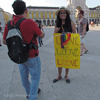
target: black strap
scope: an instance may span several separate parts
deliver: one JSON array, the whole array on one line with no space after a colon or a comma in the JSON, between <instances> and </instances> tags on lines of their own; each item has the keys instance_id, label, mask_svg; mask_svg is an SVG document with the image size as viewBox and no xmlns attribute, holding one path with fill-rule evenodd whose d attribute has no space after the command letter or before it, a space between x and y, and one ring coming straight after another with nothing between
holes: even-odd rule
<instances>
[{"instance_id":1,"label":"black strap","mask_svg":"<svg viewBox=\"0 0 100 100\"><path fill-rule=\"evenodd\" d=\"M22 34L18 30L20 30L20 25L22 21L24 21L26 18L20 18L15 25L14 22L12 19L13 27L16 28L16 30L18 31L19 34L22 36L23 39L23 38L27 45L28 43L26 41L23 37ZM17 30L18 29L18 30Z\"/></svg>"},{"instance_id":2,"label":"black strap","mask_svg":"<svg viewBox=\"0 0 100 100\"><path fill-rule=\"evenodd\" d=\"M33 36L31 41L30 44L31 44L34 38L34 36Z\"/></svg>"},{"instance_id":3,"label":"black strap","mask_svg":"<svg viewBox=\"0 0 100 100\"><path fill-rule=\"evenodd\" d=\"M10 24L11 20L9 22L8 20L7 27L8 27L8 31L11 29L15 29L13 28L15 27Z\"/></svg>"},{"instance_id":4,"label":"black strap","mask_svg":"<svg viewBox=\"0 0 100 100\"><path fill-rule=\"evenodd\" d=\"M8 26L8 30L13 29L15 28L20 30L20 26L21 22L25 20L27 18L20 18L15 25L13 20L12 19L13 26L9 23L11 22L10 20L7 24ZM34 38L34 37L33 35L31 42L28 44L31 44ZM26 43L27 45L27 43L23 37L22 37ZM22 36L20 33L19 34Z\"/></svg>"},{"instance_id":5,"label":"black strap","mask_svg":"<svg viewBox=\"0 0 100 100\"><path fill-rule=\"evenodd\" d=\"M20 30L20 26L21 22L25 20L27 18L22 18L18 20L16 24L16 28ZM31 44L34 38L34 37L33 35L31 42L28 44ZM25 42L27 43L26 40ZM25 40L25 39L24 38L24 40Z\"/></svg>"},{"instance_id":6,"label":"black strap","mask_svg":"<svg viewBox=\"0 0 100 100\"><path fill-rule=\"evenodd\" d=\"M20 30L20 26L21 22L25 20L27 18L20 18L15 25L16 25L16 28Z\"/></svg>"}]
</instances>

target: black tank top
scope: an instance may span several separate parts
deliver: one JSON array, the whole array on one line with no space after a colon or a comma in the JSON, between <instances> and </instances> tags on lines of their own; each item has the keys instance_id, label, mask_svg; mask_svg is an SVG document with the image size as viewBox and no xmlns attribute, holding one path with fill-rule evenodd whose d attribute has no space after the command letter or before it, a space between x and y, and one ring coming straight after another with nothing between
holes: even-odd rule
<instances>
[{"instance_id":1,"label":"black tank top","mask_svg":"<svg viewBox=\"0 0 100 100\"><path fill-rule=\"evenodd\" d=\"M64 25L66 24L62 25L64 30L64 32L71 32L72 34L72 28L71 23L67 26ZM58 33L62 33L63 32L62 27L58 32Z\"/></svg>"}]
</instances>

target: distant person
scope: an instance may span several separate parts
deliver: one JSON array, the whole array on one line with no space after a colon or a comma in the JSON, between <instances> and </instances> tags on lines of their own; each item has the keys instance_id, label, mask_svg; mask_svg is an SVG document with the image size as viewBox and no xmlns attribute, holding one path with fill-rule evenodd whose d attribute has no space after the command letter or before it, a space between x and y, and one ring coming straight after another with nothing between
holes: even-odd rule
<instances>
[{"instance_id":1,"label":"distant person","mask_svg":"<svg viewBox=\"0 0 100 100\"><path fill-rule=\"evenodd\" d=\"M59 9L56 13L57 19L56 20L56 24L54 29L54 33L58 33L67 32L76 33L76 28L74 22L71 20L70 15L70 11L67 9L62 7L62 8ZM58 77L53 80L54 83L57 82L57 81L62 79L62 75L61 77L62 71L62 67L64 66L62 66L58 68ZM69 69L66 68L65 71L65 79L67 83L70 83L70 79L68 77Z\"/></svg>"},{"instance_id":2,"label":"distant person","mask_svg":"<svg viewBox=\"0 0 100 100\"><path fill-rule=\"evenodd\" d=\"M0 23L0 46L2 46L1 42L2 38L2 32L1 34L2 28L1 21Z\"/></svg>"},{"instance_id":3,"label":"distant person","mask_svg":"<svg viewBox=\"0 0 100 100\"><path fill-rule=\"evenodd\" d=\"M83 56L82 55L87 53L88 51L85 46L84 44L85 42L86 32L87 20L88 19L84 18L84 11L82 10L81 9L78 15L79 19L79 30L78 31L80 35L81 41L81 55L79 56ZM85 50L84 52L83 54L83 50Z\"/></svg>"},{"instance_id":4,"label":"distant person","mask_svg":"<svg viewBox=\"0 0 100 100\"><path fill-rule=\"evenodd\" d=\"M76 22L76 28L78 34L79 22Z\"/></svg>"},{"instance_id":5,"label":"distant person","mask_svg":"<svg viewBox=\"0 0 100 100\"><path fill-rule=\"evenodd\" d=\"M20 74L21 76L22 84L25 89L27 96L28 100L36 100L37 98L37 93L41 90L39 89L38 88L40 79L41 71L41 64L39 56L39 51L34 49L30 49L29 52L28 62L27 60L25 63L19 64L18 63L19 67ZM34 44L38 45L37 38L37 36L41 38L45 37L44 36L44 35L40 30L34 21L30 19L26 19L22 21L19 27L20 27L21 34L23 39L23 43L25 43L29 44L33 37L34 35L34 38L32 42ZM16 15L13 15L13 20L10 21L10 23L13 27L20 19L24 18L27 18L27 14L28 10L27 10L25 2L21 0L17 0L12 4L13 10ZM6 39L8 32L8 25L6 24L3 37L3 43L6 44ZM29 72L31 76L31 82L30 84L29 77Z\"/></svg>"},{"instance_id":6,"label":"distant person","mask_svg":"<svg viewBox=\"0 0 100 100\"><path fill-rule=\"evenodd\" d=\"M95 25L94 24L93 20L92 22L91 20L91 26Z\"/></svg>"},{"instance_id":7,"label":"distant person","mask_svg":"<svg viewBox=\"0 0 100 100\"><path fill-rule=\"evenodd\" d=\"M41 31L44 33L43 27L42 26L37 19L36 21L35 21ZM40 46L40 48L43 44L42 38L38 37L36 38L38 38L38 42Z\"/></svg>"},{"instance_id":8,"label":"distant person","mask_svg":"<svg viewBox=\"0 0 100 100\"><path fill-rule=\"evenodd\" d=\"M95 22L93 20L93 27L95 27Z\"/></svg>"}]
</instances>

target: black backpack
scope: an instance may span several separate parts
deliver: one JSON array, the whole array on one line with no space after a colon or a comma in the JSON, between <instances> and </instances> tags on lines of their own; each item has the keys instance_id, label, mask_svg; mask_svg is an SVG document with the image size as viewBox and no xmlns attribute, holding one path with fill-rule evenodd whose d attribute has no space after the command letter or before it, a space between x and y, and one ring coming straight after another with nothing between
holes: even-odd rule
<instances>
[{"instance_id":1,"label":"black backpack","mask_svg":"<svg viewBox=\"0 0 100 100\"><path fill-rule=\"evenodd\" d=\"M89 25L87 20L86 32L90 31L89 30Z\"/></svg>"},{"instance_id":2,"label":"black backpack","mask_svg":"<svg viewBox=\"0 0 100 100\"><path fill-rule=\"evenodd\" d=\"M86 31L87 33L89 31L89 27L88 20L85 18L83 18L87 20Z\"/></svg>"},{"instance_id":3,"label":"black backpack","mask_svg":"<svg viewBox=\"0 0 100 100\"><path fill-rule=\"evenodd\" d=\"M0 33L2 29L0 26Z\"/></svg>"},{"instance_id":4,"label":"black backpack","mask_svg":"<svg viewBox=\"0 0 100 100\"><path fill-rule=\"evenodd\" d=\"M8 54L11 60L16 63L19 64L26 62L28 59L29 53L29 49L36 49L37 51L38 47L36 44L32 43L32 42L34 38L34 35L33 37L30 43L31 44L27 44L27 41L24 45L23 42L23 38L20 31L20 25L23 20L25 20L25 18L22 18L18 20L16 24L15 25L12 19L13 25L13 27L10 23L10 20L7 24L8 28L8 34L6 39L6 43L8 48ZM32 48L32 47L34 44L36 48Z\"/></svg>"}]
</instances>

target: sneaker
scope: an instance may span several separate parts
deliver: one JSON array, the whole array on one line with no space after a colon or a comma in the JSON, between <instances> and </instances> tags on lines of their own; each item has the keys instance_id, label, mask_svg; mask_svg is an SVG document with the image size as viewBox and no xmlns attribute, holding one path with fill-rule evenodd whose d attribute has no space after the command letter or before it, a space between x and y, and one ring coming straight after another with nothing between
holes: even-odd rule
<instances>
[{"instance_id":1,"label":"sneaker","mask_svg":"<svg viewBox=\"0 0 100 100\"><path fill-rule=\"evenodd\" d=\"M2 46L1 43L0 46Z\"/></svg>"},{"instance_id":2,"label":"sneaker","mask_svg":"<svg viewBox=\"0 0 100 100\"><path fill-rule=\"evenodd\" d=\"M38 88L38 94L42 91L40 90L42 89ZM25 97L28 99L29 96Z\"/></svg>"},{"instance_id":3,"label":"sneaker","mask_svg":"<svg viewBox=\"0 0 100 100\"><path fill-rule=\"evenodd\" d=\"M29 96L25 97L28 99Z\"/></svg>"},{"instance_id":4,"label":"sneaker","mask_svg":"<svg viewBox=\"0 0 100 100\"><path fill-rule=\"evenodd\" d=\"M40 90L42 89L38 88L38 94L42 91Z\"/></svg>"}]
</instances>

